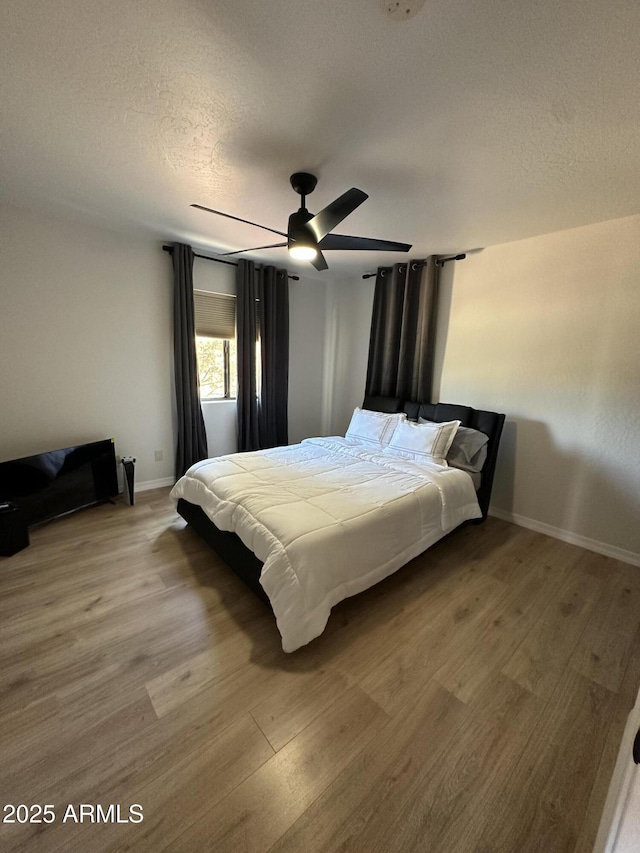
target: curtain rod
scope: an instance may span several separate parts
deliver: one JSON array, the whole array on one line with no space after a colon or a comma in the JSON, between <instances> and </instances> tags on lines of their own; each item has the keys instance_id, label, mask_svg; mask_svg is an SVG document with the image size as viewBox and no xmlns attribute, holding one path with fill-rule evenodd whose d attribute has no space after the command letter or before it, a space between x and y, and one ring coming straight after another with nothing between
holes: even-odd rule
<instances>
[{"instance_id":1,"label":"curtain rod","mask_svg":"<svg viewBox=\"0 0 640 853\"><path fill-rule=\"evenodd\" d=\"M435 266L444 266L444 264L450 261L454 261L461 260L466 258L466 254L462 253L455 256L444 258L438 258L435 262ZM426 265L427 261L419 263L411 262L413 269ZM373 273L367 273L362 276L363 279L367 279L372 277L376 277L377 272Z\"/></svg>"},{"instance_id":2,"label":"curtain rod","mask_svg":"<svg viewBox=\"0 0 640 853\"><path fill-rule=\"evenodd\" d=\"M207 256L202 255L194 252L194 257L198 258L212 261L229 265L238 266L236 262L224 260L224 259ZM173 254L173 246L163 245L162 249L170 254ZM297 281L299 280L299 276L293 275L288 274L288 278Z\"/></svg>"}]
</instances>

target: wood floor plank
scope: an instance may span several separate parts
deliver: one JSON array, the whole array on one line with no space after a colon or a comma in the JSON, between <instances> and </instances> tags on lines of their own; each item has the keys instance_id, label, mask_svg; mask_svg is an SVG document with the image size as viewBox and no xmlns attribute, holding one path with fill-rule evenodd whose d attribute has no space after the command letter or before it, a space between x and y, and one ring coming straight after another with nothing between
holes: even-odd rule
<instances>
[{"instance_id":1,"label":"wood floor plank","mask_svg":"<svg viewBox=\"0 0 640 853\"><path fill-rule=\"evenodd\" d=\"M0 752L6 768L12 768L21 754L30 753L34 750L38 751L40 743L44 745L53 740L59 729L59 721L60 705L55 695L49 695L28 705L4 714L0 718Z\"/></svg>"},{"instance_id":2,"label":"wood floor plank","mask_svg":"<svg viewBox=\"0 0 640 853\"><path fill-rule=\"evenodd\" d=\"M251 707L251 714L274 750L278 751L302 731L348 690L349 684L346 679L339 674L328 670L320 670L316 672L298 674L297 678L279 689L275 689L270 695Z\"/></svg>"},{"instance_id":3,"label":"wood floor plank","mask_svg":"<svg viewBox=\"0 0 640 853\"><path fill-rule=\"evenodd\" d=\"M84 853L89 847L115 853L130 851L137 853L150 853L170 847L186 826L191 825L247 778L273 755L273 750L250 716L246 715L220 734L211 738L205 747L188 755L144 787L124 793L125 802L142 804L146 817L143 822L128 826L125 833L122 827L104 824L99 831L92 827L85 827L60 847L67 853Z\"/></svg>"},{"instance_id":4,"label":"wood floor plank","mask_svg":"<svg viewBox=\"0 0 640 853\"><path fill-rule=\"evenodd\" d=\"M146 686L158 716L162 716L197 694L210 683L242 667L251 657L256 635L249 635L236 630L216 642L208 643L205 649L198 654L187 658L182 662L146 682ZM269 652L277 653L279 646L272 618L265 614L261 614L257 625L262 643L261 654L266 657Z\"/></svg>"},{"instance_id":5,"label":"wood floor plank","mask_svg":"<svg viewBox=\"0 0 640 853\"><path fill-rule=\"evenodd\" d=\"M483 574L461 565L452 570L449 566L442 574L431 567L426 571L420 593L417 600L411 595L404 607L390 610L383 606L372 611L365 608L363 617L357 618L343 630L336 631L324 642L318 644L323 655L330 655L331 665L347 677L359 681L368 675L383 659L404 647L416 631L438 619L444 619L443 611L451 612L451 607L458 612L458 622L462 621L470 615L457 602L468 598L476 608L478 603L474 601L475 589L502 591L505 586Z\"/></svg>"},{"instance_id":6,"label":"wood floor plank","mask_svg":"<svg viewBox=\"0 0 640 853\"><path fill-rule=\"evenodd\" d=\"M140 690L131 696L131 701L113 714L104 716L93 726L83 729L78 725L72 728L64 725L63 712L59 712L44 731L35 729L35 736L23 739L26 747L19 755L12 757L11 763L0 779L0 799L19 796L21 802L29 798L39 801L55 788L58 782L90 763L97 763L101 756L117 749L122 742L134 738L144 736L145 730L157 720L145 690Z\"/></svg>"},{"instance_id":7,"label":"wood floor plank","mask_svg":"<svg viewBox=\"0 0 640 853\"><path fill-rule=\"evenodd\" d=\"M243 849L250 853L268 850L322 793L340 773L381 730L389 718L358 687L352 687L339 702L333 705L190 828L171 847L172 853L200 850L230 850L230 840L241 833Z\"/></svg>"},{"instance_id":8,"label":"wood floor plank","mask_svg":"<svg viewBox=\"0 0 640 853\"><path fill-rule=\"evenodd\" d=\"M466 642L475 643L477 639L475 632L477 625L487 613L493 611L505 594L505 585L487 575L478 575L464 587L464 594L452 596L450 600L442 603L440 613L423 621L417 612L415 621L406 621L407 638L393 654L388 654L364 677L359 679L360 686L391 715L413 700L415 694L449 658L456 655L459 647Z\"/></svg>"},{"instance_id":9,"label":"wood floor plank","mask_svg":"<svg viewBox=\"0 0 640 853\"><path fill-rule=\"evenodd\" d=\"M484 828L478 834L477 850L509 853L516 850L523 853L570 853L574 850L583 825L595 778L616 706L616 696L597 684L568 668L564 677L559 681L552 697L514 771L504 779L502 788L484 819Z\"/></svg>"},{"instance_id":10,"label":"wood floor plank","mask_svg":"<svg viewBox=\"0 0 640 853\"><path fill-rule=\"evenodd\" d=\"M124 604L158 592L167 591L159 575L151 575L127 581L123 579L116 582L97 581L80 589L60 589L53 593L49 590L38 596L33 596L26 607L23 596L20 602L19 615L11 616L16 610L15 596L5 602L5 615L0 614L0 647L6 649L11 643L12 655L18 650L41 641L55 631L69 624L78 626L90 623L100 616L116 610Z\"/></svg>"},{"instance_id":11,"label":"wood floor plank","mask_svg":"<svg viewBox=\"0 0 640 853\"><path fill-rule=\"evenodd\" d=\"M640 585L620 574L619 579L614 577L605 586L599 599L598 606L589 621L577 645L571 660L571 665L579 672L614 692L619 692L631 650L633 637L640 626Z\"/></svg>"},{"instance_id":12,"label":"wood floor plank","mask_svg":"<svg viewBox=\"0 0 640 853\"><path fill-rule=\"evenodd\" d=\"M382 630L366 631L360 626L357 640L335 654L334 665L346 675L363 683L363 678L372 675L372 668L380 668L381 661L411 645L414 638L419 637L424 629L439 632L439 621L453 600L464 597L473 584L488 576L492 582L497 581L494 588L497 594L508 586L500 575L513 579L523 574L522 565L530 562L532 553L538 561L555 540L540 536L542 548L530 549L530 531L500 522L490 532L476 540L470 537L459 551L450 552L455 541L451 537L442 543L444 563L434 566L426 563L424 577L430 579L430 585L420 589L419 605L402 609ZM455 620L463 621L478 609L477 602L466 615L459 609ZM395 669L393 661L388 660L390 670ZM428 559L431 552L423 556ZM441 639L439 645L445 645Z\"/></svg>"},{"instance_id":13,"label":"wood floor plank","mask_svg":"<svg viewBox=\"0 0 640 853\"><path fill-rule=\"evenodd\" d=\"M80 849L96 853L126 849L235 853L240 850L314 851L472 853L586 853L592 844L624 722L640 688L639 569L496 519L459 529L379 585L335 607L323 636L291 655L283 654L272 614L178 517L165 489L139 495L135 506L101 506L32 530L32 546L0 563L0 790L6 802L40 798L61 808L67 803L143 803L142 825L0 826L0 849L13 853L44 853Z\"/></svg>"},{"instance_id":14,"label":"wood floor plank","mask_svg":"<svg viewBox=\"0 0 640 853\"><path fill-rule=\"evenodd\" d=\"M0 798L3 802L52 803L64 812L66 803L91 802L85 795L96 794L98 803L102 794L108 795L107 785L102 785L98 790L85 784L87 776L92 777L95 769L111 762L123 743L143 739L156 717L147 695L142 691L137 698L114 715L107 717L95 726L83 732L77 732L75 738L70 731L61 737L58 728L47 745L36 742L33 750L21 756L20 762L12 762L9 772L2 775L0 782ZM56 849L60 837L62 846L66 845L78 829L74 823L63 825L59 820L52 824L16 826L8 828L2 841L2 850L6 853L25 849L47 851Z\"/></svg>"},{"instance_id":15,"label":"wood floor plank","mask_svg":"<svg viewBox=\"0 0 640 853\"><path fill-rule=\"evenodd\" d=\"M66 773L51 784L53 777L45 778L40 777L41 766L34 768L31 776L33 792L46 790L56 803L99 802L120 802L123 796L143 788L178 765L188 755L194 755L213 739L220 737L240 719L247 716L245 709L247 692L241 689L237 694L232 689L221 695L206 694L158 720L145 694L150 713L139 719L139 728L125 728L121 721L107 720L77 739L71 756L66 758L63 767ZM73 834L71 828L54 824L45 836L39 827L32 827L33 835L26 836L32 853L44 853L68 843ZM56 770L55 762L46 762L52 773ZM14 784L10 789L17 797L18 789ZM258 729L252 719L250 725Z\"/></svg>"},{"instance_id":16,"label":"wood floor plank","mask_svg":"<svg viewBox=\"0 0 640 853\"><path fill-rule=\"evenodd\" d=\"M414 787L417 777L428 776L458 737L461 726L470 716L470 710L434 681L422 685L416 701L405 706L336 778L321 796L311 805L273 847L271 853L295 853L305 850L327 853L338 850L377 850L376 838L381 826L392 821L402 808Z\"/></svg>"},{"instance_id":17,"label":"wood floor plank","mask_svg":"<svg viewBox=\"0 0 640 853\"><path fill-rule=\"evenodd\" d=\"M449 853L452 849L468 850L477 838L478 828L486 818L486 805L501 789L504 779L515 767L531 736L532 729L544 708L545 703L509 679L503 676L488 689L485 702L480 710L474 709L458 732L458 736L430 774L420 776L401 812L391 821L380 822L379 827L367 827L367 834L359 840L361 849L366 849L366 841L376 839L380 849L394 853L409 851L428 850L432 853Z\"/></svg>"},{"instance_id":18,"label":"wood floor plank","mask_svg":"<svg viewBox=\"0 0 640 853\"><path fill-rule=\"evenodd\" d=\"M542 560L547 552L557 545L557 541L547 537L542 537L533 531L513 525L508 526L504 539L498 548L493 551L485 569L495 578L509 584L522 575L523 568L533 559Z\"/></svg>"},{"instance_id":19,"label":"wood floor plank","mask_svg":"<svg viewBox=\"0 0 640 853\"><path fill-rule=\"evenodd\" d=\"M518 575L512 575L512 582L506 595L478 627L471 638L434 673L436 680L466 703L472 703L510 660L524 638L540 618L550 599L565 579L575 560L575 555L566 553L557 555L547 542L547 547L526 556L520 561Z\"/></svg>"},{"instance_id":20,"label":"wood floor plank","mask_svg":"<svg viewBox=\"0 0 640 853\"><path fill-rule=\"evenodd\" d=\"M603 582L575 569L568 576L539 619L501 671L540 697L549 699L573 653L583 631L597 606Z\"/></svg>"}]
</instances>

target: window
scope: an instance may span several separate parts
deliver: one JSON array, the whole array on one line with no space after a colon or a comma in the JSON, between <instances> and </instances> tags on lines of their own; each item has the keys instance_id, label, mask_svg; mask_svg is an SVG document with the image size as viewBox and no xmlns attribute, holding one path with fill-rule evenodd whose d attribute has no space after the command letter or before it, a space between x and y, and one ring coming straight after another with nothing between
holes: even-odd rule
<instances>
[{"instance_id":1,"label":"window","mask_svg":"<svg viewBox=\"0 0 640 853\"><path fill-rule=\"evenodd\" d=\"M196 348L200 385L200 393L201 399L232 399L236 397L237 391L236 352L236 339L225 339L196 336Z\"/></svg>"},{"instance_id":2,"label":"window","mask_svg":"<svg viewBox=\"0 0 640 853\"><path fill-rule=\"evenodd\" d=\"M234 399L237 393L236 333L236 307L235 296L195 290L194 295L194 306L197 356L201 399Z\"/></svg>"}]
</instances>

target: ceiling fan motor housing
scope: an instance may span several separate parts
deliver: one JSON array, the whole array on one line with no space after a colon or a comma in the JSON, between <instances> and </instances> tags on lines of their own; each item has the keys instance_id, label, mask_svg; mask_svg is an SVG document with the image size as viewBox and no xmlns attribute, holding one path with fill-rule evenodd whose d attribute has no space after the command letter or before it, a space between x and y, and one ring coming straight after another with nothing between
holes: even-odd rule
<instances>
[{"instance_id":1,"label":"ceiling fan motor housing","mask_svg":"<svg viewBox=\"0 0 640 853\"><path fill-rule=\"evenodd\" d=\"M306 209L300 209L289 216L287 233L288 237L288 248L295 244L316 245L315 237L311 231L305 224L315 216Z\"/></svg>"}]
</instances>

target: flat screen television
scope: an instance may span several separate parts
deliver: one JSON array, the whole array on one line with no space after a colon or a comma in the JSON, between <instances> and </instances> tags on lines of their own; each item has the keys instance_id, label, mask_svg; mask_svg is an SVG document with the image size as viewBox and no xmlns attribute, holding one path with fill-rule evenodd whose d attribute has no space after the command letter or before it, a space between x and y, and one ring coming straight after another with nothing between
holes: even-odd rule
<instances>
[{"instance_id":1,"label":"flat screen television","mask_svg":"<svg viewBox=\"0 0 640 853\"><path fill-rule=\"evenodd\" d=\"M32 525L92 505L106 501L118 494L118 488L114 440L109 439L81 445L74 446L0 463L0 502L9 501L17 505L24 515L27 524Z\"/></svg>"}]
</instances>

